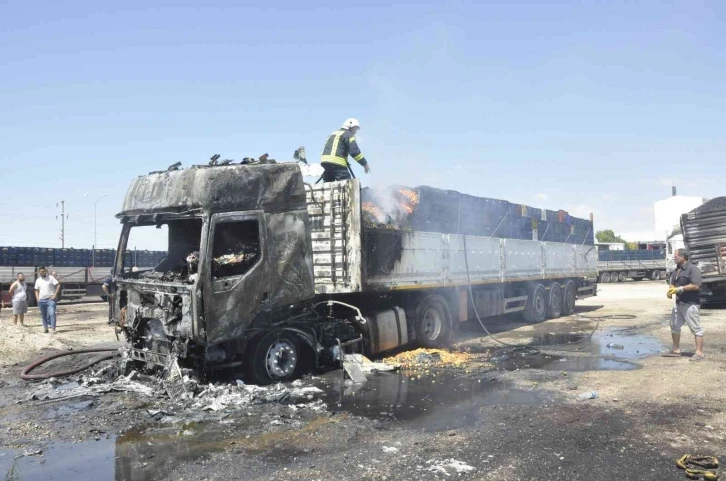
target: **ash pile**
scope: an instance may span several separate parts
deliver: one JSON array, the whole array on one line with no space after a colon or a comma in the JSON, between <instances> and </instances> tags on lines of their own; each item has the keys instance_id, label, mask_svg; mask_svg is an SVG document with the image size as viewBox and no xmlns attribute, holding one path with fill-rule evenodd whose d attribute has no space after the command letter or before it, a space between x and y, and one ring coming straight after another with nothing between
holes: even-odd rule
<instances>
[{"instance_id":1,"label":"ash pile","mask_svg":"<svg viewBox=\"0 0 726 481\"><path fill-rule=\"evenodd\" d=\"M157 420L173 415L198 420L231 413L257 405L276 403L288 405L293 410L306 409L321 411L327 407L317 396L324 392L320 389L299 380L286 384L280 383L268 386L249 385L240 380L230 383L202 383L191 370L179 368L175 361L159 376L149 376L134 370L128 372L129 360L125 358L110 362L88 374L62 379L51 378L36 385L26 400L40 405L77 398L92 398L114 392L134 393L155 402L149 414Z\"/></svg>"},{"instance_id":2,"label":"ash pile","mask_svg":"<svg viewBox=\"0 0 726 481\"><path fill-rule=\"evenodd\" d=\"M497 199L473 196L450 190L443 190L425 186L414 187L393 186L381 189L365 188L361 191L363 223L366 228L402 231L416 231L544 241L594 245L594 234L590 220L573 217L563 210L555 211L528 206Z\"/></svg>"}]
</instances>

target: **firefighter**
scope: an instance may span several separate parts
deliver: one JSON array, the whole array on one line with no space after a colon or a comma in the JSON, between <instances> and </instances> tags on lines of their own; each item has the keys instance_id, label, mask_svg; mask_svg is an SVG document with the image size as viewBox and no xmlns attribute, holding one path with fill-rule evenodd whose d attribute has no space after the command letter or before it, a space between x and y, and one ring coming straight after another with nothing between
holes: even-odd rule
<instances>
[{"instance_id":1,"label":"firefighter","mask_svg":"<svg viewBox=\"0 0 726 481\"><path fill-rule=\"evenodd\" d=\"M370 173L370 168L364 156L358 147L355 136L356 132L360 129L360 124L358 120L353 118L349 118L344 123L340 129L332 133L328 138L322 153L321 164L324 168L323 181L328 182L351 179L352 172L347 159L349 155L360 164L363 166L366 173Z\"/></svg>"}]
</instances>

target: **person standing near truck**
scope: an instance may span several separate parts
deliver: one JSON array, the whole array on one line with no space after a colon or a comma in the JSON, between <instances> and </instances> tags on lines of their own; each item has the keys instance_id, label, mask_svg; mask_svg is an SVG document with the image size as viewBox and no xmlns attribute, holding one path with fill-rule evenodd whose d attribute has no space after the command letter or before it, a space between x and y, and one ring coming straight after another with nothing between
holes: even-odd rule
<instances>
[{"instance_id":1,"label":"person standing near truck","mask_svg":"<svg viewBox=\"0 0 726 481\"><path fill-rule=\"evenodd\" d=\"M13 321L16 326L19 320L21 326L25 326L24 321L24 316L27 312L28 308L26 285L23 273L18 273L17 276L16 281L10 286L9 293L12 299Z\"/></svg>"},{"instance_id":2,"label":"person standing near truck","mask_svg":"<svg viewBox=\"0 0 726 481\"><path fill-rule=\"evenodd\" d=\"M690 254L686 249L680 248L675 251L674 257L677 267L671 275L667 296L670 300L674 294L677 298L671 314L671 328L673 345L671 350L664 356L671 357L680 357L680 334L683 324L687 324L695 337L696 351L690 361L700 361L704 359L703 347L704 341L704 330L700 322L700 290L702 279L700 269L689 262Z\"/></svg>"},{"instance_id":3,"label":"person standing near truck","mask_svg":"<svg viewBox=\"0 0 726 481\"><path fill-rule=\"evenodd\" d=\"M110 325L114 323L112 312L112 308L114 295L116 291L112 276L108 276L104 281L102 285L102 291L106 294L107 298L108 306L108 318L107 323Z\"/></svg>"},{"instance_id":4,"label":"person standing near truck","mask_svg":"<svg viewBox=\"0 0 726 481\"><path fill-rule=\"evenodd\" d=\"M351 172L348 160L349 155L356 161L363 166L366 173L370 173L370 168L364 156L360 150L357 144L355 135L360 128L360 124L358 120L353 118L348 118L344 123L340 129L329 135L323 150L321 160L321 164L324 169L323 178L323 182L330 182L351 179Z\"/></svg>"},{"instance_id":5,"label":"person standing near truck","mask_svg":"<svg viewBox=\"0 0 726 481\"><path fill-rule=\"evenodd\" d=\"M49 332L49 327L54 334L56 330L56 303L60 293L60 284L54 277L49 276L45 266L39 267L39 276L35 283L35 296L40 310L45 334Z\"/></svg>"}]
</instances>

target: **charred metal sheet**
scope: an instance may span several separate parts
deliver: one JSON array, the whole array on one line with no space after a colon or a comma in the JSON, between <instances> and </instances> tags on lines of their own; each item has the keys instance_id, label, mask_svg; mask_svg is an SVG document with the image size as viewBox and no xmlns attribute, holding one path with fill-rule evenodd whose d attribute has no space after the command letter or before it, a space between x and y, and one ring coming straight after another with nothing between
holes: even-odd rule
<instances>
[{"instance_id":1,"label":"charred metal sheet","mask_svg":"<svg viewBox=\"0 0 726 481\"><path fill-rule=\"evenodd\" d=\"M129 358L133 360L149 363L164 367L169 367L171 356L153 351L133 348L128 348L126 352Z\"/></svg>"},{"instance_id":2,"label":"charred metal sheet","mask_svg":"<svg viewBox=\"0 0 726 481\"><path fill-rule=\"evenodd\" d=\"M259 249L255 264L247 271L239 275L213 277L204 290L207 344L211 345L228 340L242 338L251 322L262 312L308 300L314 296L312 250L309 234L309 219L305 208L282 213L246 213L237 220L253 219L260 226ZM214 214L211 225L213 239L215 226L223 222L234 222L237 217L232 214Z\"/></svg>"},{"instance_id":3,"label":"charred metal sheet","mask_svg":"<svg viewBox=\"0 0 726 481\"><path fill-rule=\"evenodd\" d=\"M313 186L307 194L307 208L310 220L310 235L312 240L315 293L322 294L358 292L362 287L361 217L360 184L358 180L327 183Z\"/></svg>"},{"instance_id":4,"label":"charred metal sheet","mask_svg":"<svg viewBox=\"0 0 726 481\"><path fill-rule=\"evenodd\" d=\"M188 169L150 174L136 178L129 187L119 216L126 215L131 216L164 212L172 213L199 210L213 212L263 210L270 212L289 211L305 207L305 192L302 175L298 164L244 165L223 166L203 169Z\"/></svg>"}]
</instances>

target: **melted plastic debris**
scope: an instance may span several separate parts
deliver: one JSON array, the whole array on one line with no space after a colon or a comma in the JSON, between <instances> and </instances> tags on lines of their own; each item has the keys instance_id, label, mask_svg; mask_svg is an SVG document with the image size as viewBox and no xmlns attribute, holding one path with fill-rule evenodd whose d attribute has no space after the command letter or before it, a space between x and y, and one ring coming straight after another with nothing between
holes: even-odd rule
<instances>
[{"instance_id":1,"label":"melted plastic debris","mask_svg":"<svg viewBox=\"0 0 726 481\"><path fill-rule=\"evenodd\" d=\"M403 352L391 357L384 359L384 362L394 365L400 365L405 369L412 369L432 367L447 367L464 368L472 361L472 357L469 353L463 352L454 352L438 349L420 348L415 350Z\"/></svg>"}]
</instances>

